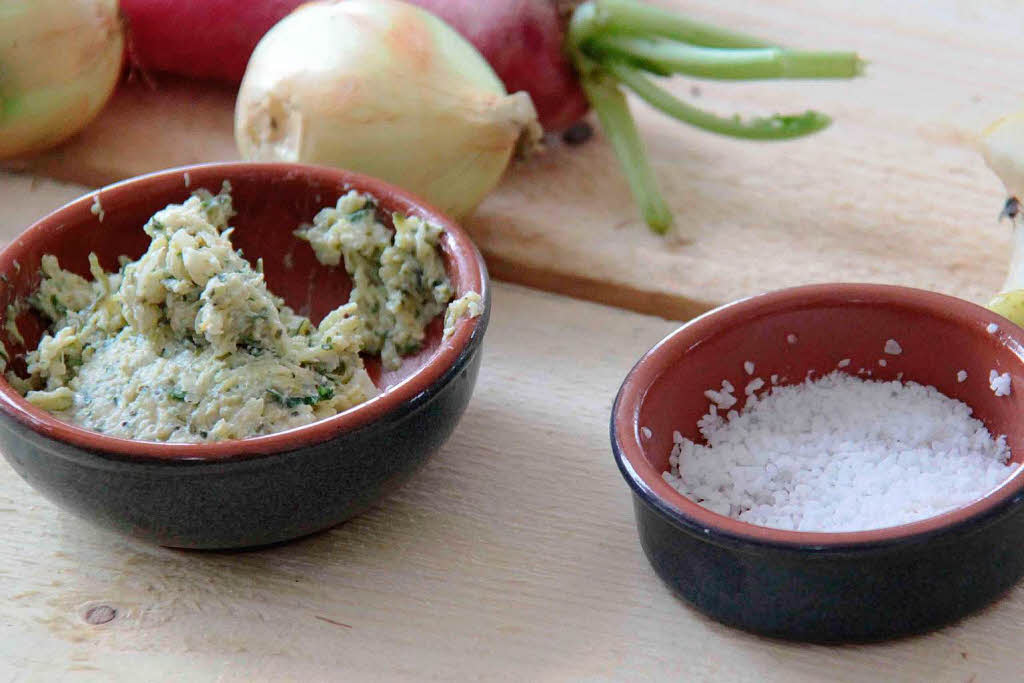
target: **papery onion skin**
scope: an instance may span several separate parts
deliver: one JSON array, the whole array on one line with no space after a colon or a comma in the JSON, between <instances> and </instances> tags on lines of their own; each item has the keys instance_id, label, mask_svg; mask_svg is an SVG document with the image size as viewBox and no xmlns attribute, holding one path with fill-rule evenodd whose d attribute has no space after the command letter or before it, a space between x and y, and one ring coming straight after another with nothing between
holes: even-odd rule
<instances>
[{"instance_id":1,"label":"papery onion skin","mask_svg":"<svg viewBox=\"0 0 1024 683\"><path fill-rule=\"evenodd\" d=\"M54 146L83 129L98 113L111 95L120 75L123 61L124 39L116 0L12 0L0 5L0 159L28 155Z\"/></svg>"},{"instance_id":2,"label":"papery onion skin","mask_svg":"<svg viewBox=\"0 0 1024 683\"><path fill-rule=\"evenodd\" d=\"M978 140L980 150L987 164L1003 182L1008 195L1024 201L1024 109L1001 118L989 125L981 134Z\"/></svg>"},{"instance_id":3,"label":"papery onion skin","mask_svg":"<svg viewBox=\"0 0 1024 683\"><path fill-rule=\"evenodd\" d=\"M240 153L247 159L307 162L340 167L374 176L409 190L453 217L465 216L496 185L524 133L540 134L532 104L526 93L507 94L501 81L473 46L440 19L417 7L395 0L345 0L341 2L312 2L299 7L264 36L252 55L236 101L235 136Z\"/></svg>"}]
</instances>

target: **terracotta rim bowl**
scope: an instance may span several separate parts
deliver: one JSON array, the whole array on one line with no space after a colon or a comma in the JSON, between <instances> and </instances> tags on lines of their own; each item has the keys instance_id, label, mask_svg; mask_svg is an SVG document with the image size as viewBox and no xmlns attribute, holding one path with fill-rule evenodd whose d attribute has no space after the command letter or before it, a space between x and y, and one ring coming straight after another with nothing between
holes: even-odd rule
<instances>
[{"instance_id":1,"label":"terracotta rim bowl","mask_svg":"<svg viewBox=\"0 0 1024 683\"><path fill-rule=\"evenodd\" d=\"M627 375L615 401L611 418L611 445L621 473L633 492L641 543L655 570L677 594L721 621L766 634L810 640L867 640L927 629L960 616L992 599L1024 574L1024 553L1018 540L1024 528L1024 469L1018 468L1005 482L973 503L921 521L879 529L836 533L791 531L757 526L714 513L683 496L664 481L674 430L695 441L701 441L696 422L709 406L702 392L729 379L743 408L745 384L756 377L780 376L780 384L801 383L812 369L817 376L836 370L883 379L903 379L937 387L943 394L965 401L994 436L1005 434L1016 464L1024 459L1024 330L985 308L953 297L903 287L865 284L827 284L792 288L749 298L721 307L685 324L646 353ZM997 398L989 386L989 370L1011 373L1013 393ZM899 356L883 352L888 338L902 344ZM752 377L742 367L747 359L756 365ZM961 368L969 373L966 382L956 381ZM853 361L843 370L836 364L845 357ZM986 331L991 322L999 326L995 333Z\"/></svg>"},{"instance_id":2,"label":"terracotta rim bowl","mask_svg":"<svg viewBox=\"0 0 1024 683\"><path fill-rule=\"evenodd\" d=\"M84 272L85 253L111 245L81 234L84 225L97 234L118 221L120 212L133 214L138 233L142 235L140 216L157 211L169 203L182 201L201 186L216 192L226 179L238 188L256 184L294 185L285 193L308 208L306 222L311 220L316 207L333 205L340 190L357 189L377 196L383 209L421 216L444 227L441 247L456 298L468 291L477 291L489 307L488 279L483 259L466 232L449 218L406 192L377 179L337 169L296 164L232 162L205 164L166 170L122 181L91 193L68 204L36 222L0 252L0 271L10 279L0 292L0 302L4 307L33 290L38 281L39 258L67 240L84 242L76 251L78 261L70 269ZM432 329L435 345L406 364L402 372L388 376L386 390L369 401L312 424L264 436L208 443L167 443L131 440L108 436L57 420L51 415L29 403L5 381L0 378L0 411L40 434L93 452L131 458L170 460L224 460L276 453L326 441L367 425L419 397L456 364L487 319L483 316L459 321L451 338L440 341L438 324ZM97 197L105 215L102 223L92 210ZM268 270L270 289L292 303L287 292L277 291ZM245 252L251 257L264 256L259 244ZM29 320L30 339L39 337L38 325ZM313 309L320 303L318 291L308 295ZM280 230L288 235L297 225L284 224ZM245 210L236 198L239 220ZM116 265L105 261L104 266L109 270ZM235 242L244 230L235 232Z\"/></svg>"}]
</instances>

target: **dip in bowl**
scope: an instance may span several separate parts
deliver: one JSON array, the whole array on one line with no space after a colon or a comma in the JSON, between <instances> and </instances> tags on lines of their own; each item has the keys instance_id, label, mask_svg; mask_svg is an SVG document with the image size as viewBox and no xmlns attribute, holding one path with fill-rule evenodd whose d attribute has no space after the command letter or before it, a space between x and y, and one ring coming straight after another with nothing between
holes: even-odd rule
<instances>
[{"instance_id":1,"label":"dip in bowl","mask_svg":"<svg viewBox=\"0 0 1024 683\"><path fill-rule=\"evenodd\" d=\"M144 441L98 433L61 420L24 399L7 381L0 381L0 447L17 472L50 499L91 521L165 545L198 548L244 547L283 541L326 528L356 514L407 479L449 436L470 398L479 362L479 351L489 312L486 269L476 248L458 225L399 190L370 178L331 169L285 164L224 163L181 168L132 179L91 193L39 221L0 253L0 303L18 310L16 335L9 324L0 334L15 370L24 373L23 353L36 347L48 322L23 302L39 288L43 255L54 254L63 268L90 279L88 254L95 253L103 270L116 271L120 255L138 259L151 240L141 227L164 206L185 201L199 187L215 192L228 181L234 206L232 242L251 263L261 258L267 288L314 324L347 301L353 285L344 267L321 264L310 245L292 233L352 189L375 197L382 215L395 212L440 226L439 250L454 299L474 291L481 296L482 314L457 320L445 336L443 314L428 323L422 346L384 367L376 356L363 355L367 375L376 388L366 401L309 424L250 438L194 443Z\"/></svg>"},{"instance_id":2,"label":"dip in bowl","mask_svg":"<svg viewBox=\"0 0 1024 683\"><path fill-rule=\"evenodd\" d=\"M621 473L632 490L641 545L657 575L680 597L721 622L767 635L813 641L873 640L927 630L969 614L1010 588L1024 573L1024 459L1024 331L989 310L952 297L908 288L877 285L839 284L800 287L749 298L723 307L687 323L648 352L629 373L615 401L611 423L612 448ZM670 458L677 457L679 475L693 462L675 454L683 440L705 443L696 424L709 409L709 395L743 414L745 389L766 391L755 378L790 386L835 372L867 379L919 383L966 404L994 438L1003 436L1011 454L1004 479L948 510L908 522L851 529L830 520L844 531L797 530L748 523L721 501L696 500L680 493ZM735 406L717 391L725 380L740 398Z\"/></svg>"}]
</instances>

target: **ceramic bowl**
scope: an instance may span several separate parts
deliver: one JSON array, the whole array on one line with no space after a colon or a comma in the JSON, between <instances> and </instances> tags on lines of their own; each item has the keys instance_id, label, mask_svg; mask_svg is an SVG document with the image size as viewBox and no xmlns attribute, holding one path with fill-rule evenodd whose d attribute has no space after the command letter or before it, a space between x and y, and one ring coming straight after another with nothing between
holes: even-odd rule
<instances>
[{"instance_id":1,"label":"ceramic bowl","mask_svg":"<svg viewBox=\"0 0 1024 683\"><path fill-rule=\"evenodd\" d=\"M235 210L233 242L250 258L262 257L268 286L296 310L316 321L347 299L351 284L344 269L318 264L309 245L296 239L291 232L351 188L373 194L384 210L419 215L444 227L441 249L457 296L475 290L485 298L484 314L460 321L453 336L442 340L440 319L432 322L424 348L395 371L384 372L371 359L367 365L382 394L335 416L285 432L248 439L201 444L156 443L113 438L64 423L25 401L6 381L0 379L0 449L16 471L42 494L69 511L104 526L164 545L191 548L233 548L275 543L322 530L355 515L408 479L449 437L465 409L475 383L489 310L488 279L483 259L465 232L449 219L395 187L367 177L334 169L288 164L219 163L170 170L127 180L82 197L35 223L0 253L0 308L31 294L39 283L40 258L49 252L57 256L62 266L89 278L87 256L94 251L106 270L117 269L119 254L137 258L149 244L141 226L157 210L187 198L197 187L218 191L225 180L231 184ZM17 319L29 347L34 348L43 329L40 318L28 310ZM26 351L3 329L0 336L13 356ZM91 210L98 199L103 214Z\"/></svg>"},{"instance_id":2,"label":"ceramic bowl","mask_svg":"<svg viewBox=\"0 0 1024 683\"><path fill-rule=\"evenodd\" d=\"M743 362L753 360L757 376L768 378L773 373L799 383L812 370L822 375L835 369L840 359L852 359L845 371L871 370L873 379L905 379L933 386L946 395L966 402L994 435L1005 434L1016 463L1024 460L1024 331L996 314L960 299L908 288L875 285L837 284L794 288L758 296L719 308L682 326L647 353L629 373L615 401L611 424L612 448L622 474L632 490L641 545L655 571L673 591L701 611L725 623L767 635L813 641L873 640L931 629L971 613L1006 591L1024 572L1024 471L1019 469L998 488L970 505L918 522L875 530L839 533L795 532L756 526L711 512L684 497L663 480L673 442L673 429L698 442L696 422L709 408L703 390L720 386L723 378L742 388L749 380ZM988 385L990 369L1011 373L1014 390L1010 396L997 397ZM883 353L887 339L895 339L903 347L900 356ZM958 383L957 371L967 371L968 380ZM986 331L991 322L999 326L995 333Z\"/></svg>"}]
</instances>

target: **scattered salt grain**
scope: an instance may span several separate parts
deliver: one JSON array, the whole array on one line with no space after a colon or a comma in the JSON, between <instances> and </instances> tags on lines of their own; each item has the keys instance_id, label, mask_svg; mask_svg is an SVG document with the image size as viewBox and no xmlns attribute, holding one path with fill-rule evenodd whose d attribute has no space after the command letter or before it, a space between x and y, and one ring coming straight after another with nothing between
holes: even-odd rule
<instances>
[{"instance_id":1,"label":"scattered salt grain","mask_svg":"<svg viewBox=\"0 0 1024 683\"><path fill-rule=\"evenodd\" d=\"M753 375L755 367L754 363L748 360L744 362L743 366L745 371L747 375Z\"/></svg>"},{"instance_id":2,"label":"scattered salt grain","mask_svg":"<svg viewBox=\"0 0 1024 683\"><path fill-rule=\"evenodd\" d=\"M796 344L798 340L797 336L795 334L791 333L787 335L786 340L789 344Z\"/></svg>"},{"instance_id":3,"label":"scattered salt grain","mask_svg":"<svg viewBox=\"0 0 1024 683\"><path fill-rule=\"evenodd\" d=\"M987 325L986 329L989 334L993 334L998 331L999 327L996 323L991 323Z\"/></svg>"},{"instance_id":4,"label":"scattered salt grain","mask_svg":"<svg viewBox=\"0 0 1024 683\"><path fill-rule=\"evenodd\" d=\"M993 438L967 405L921 384L864 380L839 372L792 386L778 386L745 407L742 414L730 410L728 418L708 413L696 423L706 443L697 444L674 432L670 468L662 477L681 493L709 509L757 525L804 531L851 531L890 526L926 518L972 502L1000 484L1015 470L1004 437Z\"/></svg>"},{"instance_id":5,"label":"scattered salt grain","mask_svg":"<svg viewBox=\"0 0 1024 683\"><path fill-rule=\"evenodd\" d=\"M899 343L894 339L890 339L886 341L884 348L884 353L891 355L899 355L902 353L902 349Z\"/></svg>"},{"instance_id":6,"label":"scattered salt grain","mask_svg":"<svg viewBox=\"0 0 1024 683\"><path fill-rule=\"evenodd\" d=\"M644 426L640 429L642 436L646 439L651 439L653 432L649 427Z\"/></svg>"},{"instance_id":7,"label":"scattered salt grain","mask_svg":"<svg viewBox=\"0 0 1024 683\"><path fill-rule=\"evenodd\" d=\"M721 392L713 390L706 390L703 395L718 406L718 407L726 410L732 407L738 401L730 392Z\"/></svg>"},{"instance_id":8,"label":"scattered salt grain","mask_svg":"<svg viewBox=\"0 0 1024 683\"><path fill-rule=\"evenodd\" d=\"M93 196L93 202L90 208L90 212L94 215L98 217L99 222L102 223L105 217L105 212L102 206L99 194L99 192Z\"/></svg>"},{"instance_id":9,"label":"scattered salt grain","mask_svg":"<svg viewBox=\"0 0 1024 683\"><path fill-rule=\"evenodd\" d=\"M1006 396L1010 395L1012 391L1011 386L1011 378L1008 372L1000 374L994 369L990 371L989 380L989 386L997 397Z\"/></svg>"},{"instance_id":10,"label":"scattered salt grain","mask_svg":"<svg viewBox=\"0 0 1024 683\"><path fill-rule=\"evenodd\" d=\"M878 361L878 365L882 367L886 367L887 363L886 359L879 359Z\"/></svg>"},{"instance_id":11,"label":"scattered salt grain","mask_svg":"<svg viewBox=\"0 0 1024 683\"><path fill-rule=\"evenodd\" d=\"M773 385L777 385L778 381L778 375L773 373L770 377L770 383Z\"/></svg>"},{"instance_id":12,"label":"scattered salt grain","mask_svg":"<svg viewBox=\"0 0 1024 683\"><path fill-rule=\"evenodd\" d=\"M763 387L765 383L763 379L759 378L755 378L755 379L748 383L745 388L745 394L749 396L752 395Z\"/></svg>"},{"instance_id":13,"label":"scattered salt grain","mask_svg":"<svg viewBox=\"0 0 1024 683\"><path fill-rule=\"evenodd\" d=\"M967 378L967 373L965 370L961 370L956 373L957 383L963 383Z\"/></svg>"},{"instance_id":14,"label":"scattered salt grain","mask_svg":"<svg viewBox=\"0 0 1024 683\"><path fill-rule=\"evenodd\" d=\"M838 368L844 368L850 365L852 360L848 358L844 358L837 363Z\"/></svg>"},{"instance_id":15,"label":"scattered salt grain","mask_svg":"<svg viewBox=\"0 0 1024 683\"><path fill-rule=\"evenodd\" d=\"M729 393L733 393L735 390L733 385L727 380L723 380L721 385L724 392Z\"/></svg>"},{"instance_id":16,"label":"scattered salt grain","mask_svg":"<svg viewBox=\"0 0 1024 683\"><path fill-rule=\"evenodd\" d=\"M191 180L190 175L187 171L183 175L183 179L185 188L189 188L191 184Z\"/></svg>"}]
</instances>

